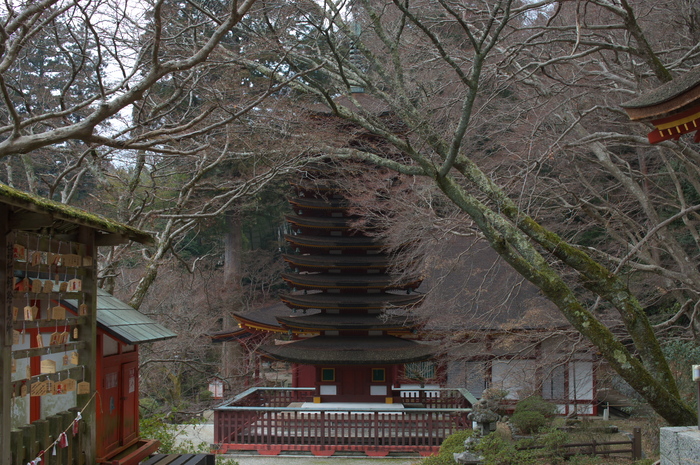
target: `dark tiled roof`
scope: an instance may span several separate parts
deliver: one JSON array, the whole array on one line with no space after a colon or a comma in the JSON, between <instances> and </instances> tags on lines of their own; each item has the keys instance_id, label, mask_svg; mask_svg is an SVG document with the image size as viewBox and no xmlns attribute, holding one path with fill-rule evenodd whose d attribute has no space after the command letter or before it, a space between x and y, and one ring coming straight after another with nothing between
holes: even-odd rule
<instances>
[{"instance_id":1,"label":"dark tiled roof","mask_svg":"<svg viewBox=\"0 0 700 465\"><path fill-rule=\"evenodd\" d=\"M248 311L234 314L236 317L240 317L245 320L257 322L272 327L280 327L276 317L283 316L292 316L292 310L282 302L278 302L271 305L255 308Z\"/></svg>"},{"instance_id":2,"label":"dark tiled roof","mask_svg":"<svg viewBox=\"0 0 700 465\"><path fill-rule=\"evenodd\" d=\"M282 273L282 279L292 287L300 289L351 289L355 290L368 289L395 290L404 290L409 288L416 289L420 283L419 279L397 281L396 276L385 274L375 274L319 273Z\"/></svg>"},{"instance_id":3,"label":"dark tiled roof","mask_svg":"<svg viewBox=\"0 0 700 465\"><path fill-rule=\"evenodd\" d=\"M387 307L400 307L411 306L419 303L423 296L419 294L391 294L387 293L367 294L344 294L340 298L341 294L322 293L310 294L292 294L282 295L281 298L288 306L299 308L349 309L357 308L380 309Z\"/></svg>"},{"instance_id":4,"label":"dark tiled roof","mask_svg":"<svg viewBox=\"0 0 700 465\"><path fill-rule=\"evenodd\" d=\"M292 267L307 268L319 270L324 269L348 269L357 270L376 269L385 270L389 265L389 257L383 254L365 255L356 254L348 255L300 255L284 254L283 257Z\"/></svg>"},{"instance_id":5,"label":"dark tiled roof","mask_svg":"<svg viewBox=\"0 0 700 465\"><path fill-rule=\"evenodd\" d=\"M289 317L278 317L278 321L283 325L294 328L304 328L320 330L334 330L338 329L347 330L405 330L407 326L411 326L412 322L404 317L394 316L385 317L375 314L330 314L318 313L311 315L304 315Z\"/></svg>"},{"instance_id":6,"label":"dark tiled roof","mask_svg":"<svg viewBox=\"0 0 700 465\"><path fill-rule=\"evenodd\" d=\"M696 108L700 99L700 66L660 86L655 89L621 105L632 121L655 120L672 116L676 114Z\"/></svg>"},{"instance_id":7,"label":"dark tiled roof","mask_svg":"<svg viewBox=\"0 0 700 465\"><path fill-rule=\"evenodd\" d=\"M684 93L700 84L700 66L670 81L661 85L653 90L625 103L620 105L624 108L640 108L659 104L670 100Z\"/></svg>"},{"instance_id":8,"label":"dark tiled roof","mask_svg":"<svg viewBox=\"0 0 700 465\"><path fill-rule=\"evenodd\" d=\"M272 358L294 363L318 365L327 364L353 365L376 364L396 364L416 362L429 359L435 354L435 347L391 336L355 337L332 337L319 336L276 345L265 345L260 347L260 352Z\"/></svg>"},{"instance_id":9,"label":"dark tiled roof","mask_svg":"<svg viewBox=\"0 0 700 465\"><path fill-rule=\"evenodd\" d=\"M357 236L323 236L301 235L291 235L285 234L284 236L287 241L294 245L323 248L363 249L368 248L379 248L383 246L375 239L371 237Z\"/></svg>"}]
</instances>

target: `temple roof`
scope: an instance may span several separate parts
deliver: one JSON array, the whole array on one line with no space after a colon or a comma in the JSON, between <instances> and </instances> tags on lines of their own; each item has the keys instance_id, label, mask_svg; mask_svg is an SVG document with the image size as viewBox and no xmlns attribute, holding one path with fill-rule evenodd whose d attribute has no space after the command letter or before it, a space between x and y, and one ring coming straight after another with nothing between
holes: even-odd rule
<instances>
[{"instance_id":1,"label":"temple roof","mask_svg":"<svg viewBox=\"0 0 700 465\"><path fill-rule=\"evenodd\" d=\"M390 260L388 256L380 254L370 255L362 255L358 254L346 255L306 255L284 254L282 258L293 268L297 268L304 271L318 271L331 269L350 270L356 271L372 269L373 270L385 270L389 265Z\"/></svg>"},{"instance_id":2,"label":"temple roof","mask_svg":"<svg viewBox=\"0 0 700 465\"><path fill-rule=\"evenodd\" d=\"M332 210L342 210L348 208L348 201L343 199L321 199L305 197L295 197L289 199L290 204L294 207L305 209Z\"/></svg>"},{"instance_id":3,"label":"temple roof","mask_svg":"<svg viewBox=\"0 0 700 465\"><path fill-rule=\"evenodd\" d=\"M372 237L358 236L322 236L298 235L292 235L284 234L285 239L292 244L302 247L321 248L359 249L364 249L371 248L376 249L384 246Z\"/></svg>"},{"instance_id":4,"label":"temple roof","mask_svg":"<svg viewBox=\"0 0 700 465\"><path fill-rule=\"evenodd\" d=\"M283 325L290 328L295 329L332 330L363 330L406 331L413 325L412 321L403 316L387 316L376 314L335 314L317 313L312 315L305 315L290 317L278 317L277 320Z\"/></svg>"},{"instance_id":5,"label":"temple roof","mask_svg":"<svg viewBox=\"0 0 700 465\"><path fill-rule=\"evenodd\" d=\"M690 105L696 102L700 97L700 67L698 67L658 87L653 90L625 103L620 105L627 111L630 118L635 121L662 117L667 115L672 112L678 112L683 110Z\"/></svg>"},{"instance_id":6,"label":"temple roof","mask_svg":"<svg viewBox=\"0 0 700 465\"><path fill-rule=\"evenodd\" d=\"M387 293L365 294L346 294L316 293L314 294L291 294L281 295L280 297L284 303L293 308L308 309L343 309L348 310L357 309L380 310L386 307L406 307L416 305L422 300L424 296L420 294L391 294Z\"/></svg>"},{"instance_id":7,"label":"temple roof","mask_svg":"<svg viewBox=\"0 0 700 465\"><path fill-rule=\"evenodd\" d=\"M349 222L353 219L349 217L330 217L289 215L285 217L288 222L295 226L303 228L309 228L327 230L348 230L353 229L349 226Z\"/></svg>"},{"instance_id":8,"label":"temple roof","mask_svg":"<svg viewBox=\"0 0 700 465\"><path fill-rule=\"evenodd\" d=\"M282 302L278 302L271 305L252 309L245 312L233 313L237 320L243 325L249 326L269 331L281 331L282 329L277 320L278 316L288 316L292 314L292 310Z\"/></svg>"},{"instance_id":9,"label":"temple roof","mask_svg":"<svg viewBox=\"0 0 700 465\"><path fill-rule=\"evenodd\" d=\"M331 364L344 365L401 364L422 361L430 359L436 351L436 347L391 336L348 337L328 336L317 336L310 338L286 342L276 345L263 345L258 349L262 354L275 359L296 363L312 365Z\"/></svg>"},{"instance_id":10,"label":"temple roof","mask_svg":"<svg viewBox=\"0 0 700 465\"><path fill-rule=\"evenodd\" d=\"M392 290L397 290L416 289L420 284L420 279L397 281L395 276L384 274L366 274L316 273L282 273L282 278L292 287L299 289L334 289L357 290L369 289Z\"/></svg>"}]
</instances>

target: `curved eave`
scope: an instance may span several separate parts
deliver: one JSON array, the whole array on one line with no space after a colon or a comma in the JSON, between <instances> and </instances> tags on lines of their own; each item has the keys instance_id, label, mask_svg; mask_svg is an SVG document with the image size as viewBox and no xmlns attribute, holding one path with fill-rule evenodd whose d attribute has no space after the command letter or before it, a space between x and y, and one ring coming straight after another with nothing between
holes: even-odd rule
<instances>
[{"instance_id":1,"label":"curved eave","mask_svg":"<svg viewBox=\"0 0 700 465\"><path fill-rule=\"evenodd\" d=\"M367 272L367 270L373 270L384 271L390 266L390 259L385 255L360 255L356 254L352 255L311 255L283 254L283 258L292 268L304 271L326 271L331 269L335 269L343 271Z\"/></svg>"},{"instance_id":2,"label":"curved eave","mask_svg":"<svg viewBox=\"0 0 700 465\"><path fill-rule=\"evenodd\" d=\"M290 308L305 309L346 310L381 310L387 308L402 308L415 306L425 297L421 295L369 294L333 294L319 293L317 294L289 294L280 296L281 300Z\"/></svg>"},{"instance_id":3,"label":"curved eave","mask_svg":"<svg viewBox=\"0 0 700 465\"><path fill-rule=\"evenodd\" d=\"M296 197L288 199L288 202L294 207L298 209L307 210L336 211L342 211L347 210L348 206L347 200L329 199L330 200L309 198Z\"/></svg>"},{"instance_id":4,"label":"curved eave","mask_svg":"<svg viewBox=\"0 0 700 465\"><path fill-rule=\"evenodd\" d=\"M310 181L310 185L306 185L302 183L298 182L290 182L290 184L296 191L301 192L308 193L313 195L321 193L326 193L332 191L336 191L338 188L331 185L317 180Z\"/></svg>"},{"instance_id":5,"label":"curved eave","mask_svg":"<svg viewBox=\"0 0 700 465\"><path fill-rule=\"evenodd\" d=\"M334 289L359 291L366 290L406 290L411 289L415 290L420 284L422 280L416 280L402 283L394 281L391 276L379 274L361 274L357 275L353 274L293 274L283 273L281 276L285 282L293 288L310 290L321 289Z\"/></svg>"},{"instance_id":6,"label":"curved eave","mask_svg":"<svg viewBox=\"0 0 700 465\"><path fill-rule=\"evenodd\" d=\"M237 340L242 340L247 339L254 336L254 334L247 330L242 328L237 328L232 330L225 330L208 333L212 343L219 343L232 341Z\"/></svg>"},{"instance_id":7,"label":"curved eave","mask_svg":"<svg viewBox=\"0 0 700 465\"><path fill-rule=\"evenodd\" d=\"M339 218L335 217L327 217L295 216L286 216L285 218L287 222L298 228L318 230L338 230L345 231L352 230L349 224L350 218L346 217Z\"/></svg>"},{"instance_id":8,"label":"curved eave","mask_svg":"<svg viewBox=\"0 0 700 465\"><path fill-rule=\"evenodd\" d=\"M268 357L293 363L309 365L385 365L402 364L423 361L431 359L437 351L435 347L391 336L382 336L355 338L349 337L318 336L278 345L264 345L259 348L260 352Z\"/></svg>"},{"instance_id":9,"label":"curved eave","mask_svg":"<svg viewBox=\"0 0 700 465\"><path fill-rule=\"evenodd\" d=\"M285 240L294 246L305 248L336 249L351 249L355 250L366 249L380 249L384 246L374 239L366 237L347 237L295 235L284 234Z\"/></svg>"},{"instance_id":10,"label":"curved eave","mask_svg":"<svg viewBox=\"0 0 700 465\"><path fill-rule=\"evenodd\" d=\"M323 331L340 330L356 330L379 331L387 331L406 334L411 333L412 323L404 319L398 319L386 321L377 315L345 315L318 314L314 315L307 315L296 317L278 317L277 320L284 327L295 330Z\"/></svg>"},{"instance_id":11,"label":"curved eave","mask_svg":"<svg viewBox=\"0 0 700 465\"><path fill-rule=\"evenodd\" d=\"M252 319L244 317L235 313L234 316L239 323L242 328L272 332L285 332L285 329L277 324L271 324L266 322L256 321Z\"/></svg>"},{"instance_id":12,"label":"curved eave","mask_svg":"<svg viewBox=\"0 0 700 465\"><path fill-rule=\"evenodd\" d=\"M700 66L658 87L651 91L621 105L633 121L651 119L666 116L673 112L679 111L693 104L697 104L700 99Z\"/></svg>"}]
</instances>

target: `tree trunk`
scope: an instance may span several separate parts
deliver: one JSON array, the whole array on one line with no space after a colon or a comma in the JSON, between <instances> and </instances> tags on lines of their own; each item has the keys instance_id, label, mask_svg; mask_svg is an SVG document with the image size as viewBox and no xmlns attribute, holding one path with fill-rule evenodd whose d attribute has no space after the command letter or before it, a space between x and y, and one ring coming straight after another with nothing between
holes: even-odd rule
<instances>
[{"instance_id":1,"label":"tree trunk","mask_svg":"<svg viewBox=\"0 0 700 465\"><path fill-rule=\"evenodd\" d=\"M229 329L234 327L236 323L233 313L239 310L238 305L240 301L242 266L241 262L242 252L242 244L241 221L240 216L234 211L229 211L225 214L226 228L224 266L224 284L223 289L226 295L222 299L226 306L223 310L224 317L223 322L223 329ZM222 376L230 385L236 374L235 368L239 363L243 355L241 345L236 341L223 342L221 362Z\"/></svg>"}]
</instances>

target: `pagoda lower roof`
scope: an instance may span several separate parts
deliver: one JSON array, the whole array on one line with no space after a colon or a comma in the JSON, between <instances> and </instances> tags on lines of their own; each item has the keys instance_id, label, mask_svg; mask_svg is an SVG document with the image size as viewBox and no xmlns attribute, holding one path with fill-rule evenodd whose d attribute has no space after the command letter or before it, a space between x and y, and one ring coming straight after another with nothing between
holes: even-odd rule
<instances>
[{"instance_id":1,"label":"pagoda lower roof","mask_svg":"<svg viewBox=\"0 0 700 465\"><path fill-rule=\"evenodd\" d=\"M384 246L374 238L362 236L316 236L300 234L301 235L294 235L284 234L285 240L294 246L302 248L331 249L353 249L357 250L372 249L378 249Z\"/></svg>"},{"instance_id":2,"label":"pagoda lower roof","mask_svg":"<svg viewBox=\"0 0 700 465\"><path fill-rule=\"evenodd\" d=\"M387 293L365 294L354 294L324 293L320 292L312 294L288 294L280 296L281 300L290 308L307 309L323 309L330 310L334 309L343 310L379 310L387 308L408 307L418 304L424 297L422 294L391 294Z\"/></svg>"},{"instance_id":3,"label":"pagoda lower roof","mask_svg":"<svg viewBox=\"0 0 700 465\"><path fill-rule=\"evenodd\" d=\"M359 291L371 289L388 290L399 290L416 289L420 284L420 280L416 279L412 281L396 281L395 277L385 274L352 274L330 273L282 273L282 278L292 287L299 289L337 289L353 291Z\"/></svg>"},{"instance_id":4,"label":"pagoda lower roof","mask_svg":"<svg viewBox=\"0 0 700 465\"><path fill-rule=\"evenodd\" d=\"M435 347L391 336L344 337L340 336L318 336L310 338L287 342L276 345L266 345L260 346L259 350L262 354L274 359L308 365L375 365L400 364L424 361L433 357L436 351Z\"/></svg>"},{"instance_id":5,"label":"pagoda lower roof","mask_svg":"<svg viewBox=\"0 0 700 465\"><path fill-rule=\"evenodd\" d=\"M297 227L303 228L327 230L348 230L352 229L349 223L353 218L347 217L334 217L290 215L285 217L288 222Z\"/></svg>"},{"instance_id":6,"label":"pagoda lower roof","mask_svg":"<svg viewBox=\"0 0 700 465\"><path fill-rule=\"evenodd\" d=\"M700 67L697 67L670 81L665 83L651 91L621 105L627 112L631 120L635 121L665 117L675 112L679 112L687 109L692 105L697 105L700 100Z\"/></svg>"},{"instance_id":7,"label":"pagoda lower roof","mask_svg":"<svg viewBox=\"0 0 700 465\"><path fill-rule=\"evenodd\" d=\"M342 211L348 209L348 201L344 199L326 199L303 197L294 197L287 200L296 209L309 210L332 211Z\"/></svg>"},{"instance_id":8,"label":"pagoda lower roof","mask_svg":"<svg viewBox=\"0 0 700 465\"><path fill-rule=\"evenodd\" d=\"M400 331L409 332L414 325L413 322L405 317L374 314L337 314L318 313L311 315L307 315L287 317L278 317L277 320L284 327L297 330L312 330L316 331L323 330L363 330Z\"/></svg>"},{"instance_id":9,"label":"pagoda lower roof","mask_svg":"<svg viewBox=\"0 0 700 465\"><path fill-rule=\"evenodd\" d=\"M349 255L310 255L284 254L282 258L292 267L304 271L326 271L330 269L338 269L342 271L377 270L383 271L390 265L390 257L380 254L368 255L353 254Z\"/></svg>"}]
</instances>

